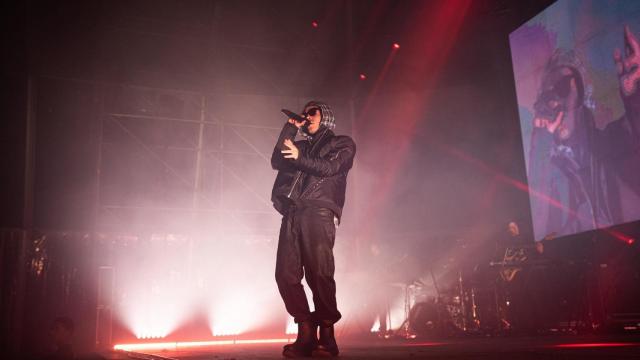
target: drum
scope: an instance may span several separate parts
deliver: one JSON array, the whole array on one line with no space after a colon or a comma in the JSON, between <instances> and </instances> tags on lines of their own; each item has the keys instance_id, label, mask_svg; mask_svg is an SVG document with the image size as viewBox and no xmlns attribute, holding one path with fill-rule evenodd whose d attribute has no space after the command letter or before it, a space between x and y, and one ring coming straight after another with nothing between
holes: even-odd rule
<instances>
[{"instance_id":1,"label":"drum","mask_svg":"<svg viewBox=\"0 0 640 360\"><path fill-rule=\"evenodd\" d=\"M417 303L412 307L409 316L409 326L412 332L419 336L432 337L441 335L442 326L441 315L438 305L435 301L426 301Z\"/></svg>"}]
</instances>

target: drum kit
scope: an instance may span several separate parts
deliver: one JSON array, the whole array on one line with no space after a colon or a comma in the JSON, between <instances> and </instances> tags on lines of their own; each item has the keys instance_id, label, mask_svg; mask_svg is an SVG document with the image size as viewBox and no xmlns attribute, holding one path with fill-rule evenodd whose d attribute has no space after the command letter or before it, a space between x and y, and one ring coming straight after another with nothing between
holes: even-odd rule
<instances>
[{"instance_id":1,"label":"drum kit","mask_svg":"<svg viewBox=\"0 0 640 360\"><path fill-rule=\"evenodd\" d=\"M472 275L465 277L462 271L458 271L456 281L448 287L442 289L438 286L435 278L432 273L433 286L428 286L420 280L406 283L395 283L391 285L403 288L404 298L404 320L400 327L392 334L398 337L409 338L423 337L437 338L461 336L474 334L483 335L496 335L509 330L511 325L508 316L509 299L501 289L500 282L504 281L497 275L490 279L479 278L476 270ZM434 295L432 289L436 290Z\"/></svg>"},{"instance_id":2,"label":"drum kit","mask_svg":"<svg viewBox=\"0 0 640 360\"><path fill-rule=\"evenodd\" d=\"M415 272L402 274L407 280L390 284L403 290L404 302L404 318L401 326L396 330L391 332L391 336L414 338L419 336L430 337L445 337L471 335L483 335L487 336L504 334L515 331L545 330L541 324L550 315L544 313L547 309L528 298L536 286L547 286L532 274L548 273L569 262L556 260L552 261L545 253L544 247L554 240L556 233L551 233L533 244L511 243L496 247L497 251L493 258L501 257L500 261L489 261L469 266L462 259L471 259L471 248L462 240L457 241L454 252L457 256L439 257L431 259L430 278L416 278ZM562 302L556 298L548 298L548 304ZM434 266L440 276L434 276ZM536 314L534 318L529 314Z\"/></svg>"},{"instance_id":3,"label":"drum kit","mask_svg":"<svg viewBox=\"0 0 640 360\"><path fill-rule=\"evenodd\" d=\"M440 257L430 261L432 265L426 277L416 277L415 273L403 273L403 280L389 285L402 289L404 300L404 317L401 326L397 330L385 333L388 335L407 338L424 337L445 337L471 335L498 335L526 329L531 326L528 314L534 310L521 288L532 285L530 281L524 281L534 271L548 271L552 268L549 260L539 256L543 252L537 247L545 241L551 240L556 235L552 233L540 241L534 245L511 245L505 248L501 261L488 261L470 267L459 259L470 259L468 252L465 256ZM468 251L464 243L457 247ZM434 268L439 276L434 276Z\"/></svg>"}]
</instances>

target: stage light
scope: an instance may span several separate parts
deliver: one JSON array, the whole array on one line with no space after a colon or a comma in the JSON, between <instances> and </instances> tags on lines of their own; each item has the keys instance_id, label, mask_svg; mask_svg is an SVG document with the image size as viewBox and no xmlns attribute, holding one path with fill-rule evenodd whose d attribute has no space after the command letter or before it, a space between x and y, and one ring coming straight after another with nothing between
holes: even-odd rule
<instances>
[{"instance_id":1,"label":"stage light","mask_svg":"<svg viewBox=\"0 0 640 360\"><path fill-rule=\"evenodd\" d=\"M144 308L143 302L136 302L125 318L126 323L133 333L139 339L159 339L165 337L175 329L183 317L182 310L158 299L151 301Z\"/></svg>"},{"instance_id":2,"label":"stage light","mask_svg":"<svg viewBox=\"0 0 640 360\"><path fill-rule=\"evenodd\" d=\"M286 338L275 338L273 339L246 339L240 340L236 339L224 340L202 341L184 342L143 343L133 344L118 344L113 347L115 351L129 351L152 350L158 350L177 351L181 349L200 347L206 347L230 345L264 344L275 343L291 343L294 339Z\"/></svg>"},{"instance_id":3,"label":"stage light","mask_svg":"<svg viewBox=\"0 0 640 360\"><path fill-rule=\"evenodd\" d=\"M359 79L362 80L366 80L367 78L367 77L364 73L360 73L362 74L359 74Z\"/></svg>"},{"instance_id":4,"label":"stage light","mask_svg":"<svg viewBox=\"0 0 640 360\"><path fill-rule=\"evenodd\" d=\"M400 47L399 43L394 43L392 46L393 49L396 50L400 48Z\"/></svg>"},{"instance_id":5,"label":"stage light","mask_svg":"<svg viewBox=\"0 0 640 360\"><path fill-rule=\"evenodd\" d=\"M196 296L196 290L189 282L185 281L187 277L179 268L167 265L176 263L174 257L184 255L179 252L166 252L164 246L150 246L146 251L136 254L135 261L125 247L113 255L122 262L118 269L119 273L124 275L118 276L118 295L117 306L114 313L126 328L139 339L158 339L166 337L182 324L192 313ZM174 234L151 234L152 239L151 243L158 244L165 241L174 245L186 243L186 239Z\"/></svg>"},{"instance_id":6,"label":"stage light","mask_svg":"<svg viewBox=\"0 0 640 360\"><path fill-rule=\"evenodd\" d=\"M318 28L319 26L319 25L318 21L314 20L311 23L312 27L314 28Z\"/></svg>"},{"instance_id":7,"label":"stage light","mask_svg":"<svg viewBox=\"0 0 640 360\"><path fill-rule=\"evenodd\" d=\"M247 300L252 298L247 294L239 293L233 295L229 294L225 300L219 302L214 306L210 315L210 325L211 331L214 336L221 336L238 335L243 333L253 327L258 326L263 319L259 316L260 312L254 302Z\"/></svg>"},{"instance_id":8,"label":"stage light","mask_svg":"<svg viewBox=\"0 0 640 360\"><path fill-rule=\"evenodd\" d=\"M635 238L633 238L619 231L612 229L603 229L604 231L618 240L630 246L634 244L635 242Z\"/></svg>"},{"instance_id":9,"label":"stage light","mask_svg":"<svg viewBox=\"0 0 640 360\"><path fill-rule=\"evenodd\" d=\"M380 330L380 320L379 316L378 316L375 321L370 331L373 333L379 332Z\"/></svg>"}]
</instances>

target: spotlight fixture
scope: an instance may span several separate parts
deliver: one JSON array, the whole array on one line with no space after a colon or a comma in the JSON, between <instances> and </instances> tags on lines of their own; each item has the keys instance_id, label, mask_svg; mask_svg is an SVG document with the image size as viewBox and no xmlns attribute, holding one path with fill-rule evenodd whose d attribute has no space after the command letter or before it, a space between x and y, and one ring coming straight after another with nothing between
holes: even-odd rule
<instances>
[{"instance_id":1,"label":"spotlight fixture","mask_svg":"<svg viewBox=\"0 0 640 360\"><path fill-rule=\"evenodd\" d=\"M318 21L314 20L311 22L311 26L314 28L318 28L319 26L319 25Z\"/></svg>"},{"instance_id":2,"label":"spotlight fixture","mask_svg":"<svg viewBox=\"0 0 640 360\"><path fill-rule=\"evenodd\" d=\"M399 49L400 47L399 43L393 43L392 48L395 50Z\"/></svg>"}]
</instances>

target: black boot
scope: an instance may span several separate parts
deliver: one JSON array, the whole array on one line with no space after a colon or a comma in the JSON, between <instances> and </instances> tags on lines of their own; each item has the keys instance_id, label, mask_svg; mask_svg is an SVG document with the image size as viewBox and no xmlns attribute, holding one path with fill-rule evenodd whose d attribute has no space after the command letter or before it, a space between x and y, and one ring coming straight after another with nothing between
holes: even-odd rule
<instances>
[{"instance_id":1,"label":"black boot","mask_svg":"<svg viewBox=\"0 0 640 360\"><path fill-rule=\"evenodd\" d=\"M334 357L339 355L339 351L334 334L334 329L333 325L327 326L320 325L320 338L317 347L313 350L312 355L315 357Z\"/></svg>"},{"instance_id":2,"label":"black boot","mask_svg":"<svg viewBox=\"0 0 640 360\"><path fill-rule=\"evenodd\" d=\"M317 337L317 326L310 322L300 322L298 325L298 332L296 340L294 343L285 345L283 351L283 356L288 358L307 357L311 356L313 349L317 347L318 340Z\"/></svg>"}]
</instances>

